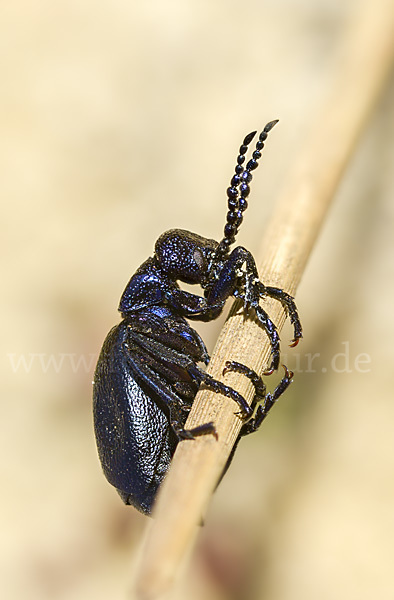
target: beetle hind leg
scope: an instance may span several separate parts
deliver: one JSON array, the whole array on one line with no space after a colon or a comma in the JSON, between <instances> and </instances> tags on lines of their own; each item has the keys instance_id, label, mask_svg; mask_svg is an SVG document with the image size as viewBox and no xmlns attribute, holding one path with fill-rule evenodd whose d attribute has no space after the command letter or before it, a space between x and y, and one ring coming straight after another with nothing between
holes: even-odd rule
<instances>
[{"instance_id":1,"label":"beetle hind leg","mask_svg":"<svg viewBox=\"0 0 394 600\"><path fill-rule=\"evenodd\" d=\"M178 422L172 422L171 425L177 436L179 440L187 439L189 440L193 440L197 437L205 435L213 435L217 441L219 439L213 422L209 422L193 428L189 429L185 429L179 426Z\"/></svg>"}]
</instances>

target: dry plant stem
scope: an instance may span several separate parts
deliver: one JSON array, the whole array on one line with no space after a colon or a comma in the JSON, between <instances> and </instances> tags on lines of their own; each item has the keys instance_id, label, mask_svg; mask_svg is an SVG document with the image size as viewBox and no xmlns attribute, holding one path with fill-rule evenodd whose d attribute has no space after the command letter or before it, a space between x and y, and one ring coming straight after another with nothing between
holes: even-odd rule
<instances>
[{"instance_id":1,"label":"dry plant stem","mask_svg":"<svg viewBox=\"0 0 394 600\"><path fill-rule=\"evenodd\" d=\"M281 287L294 295L330 203L361 132L389 75L394 53L394 6L392 1L376 0L366 4L346 34L343 45L339 49L338 66L330 96L319 110L316 121L312 125L310 138L300 141L293 170L287 177L287 183L265 232L261 253L260 277L264 283ZM241 427L241 420L233 414L238 410L230 400L201 388L196 398L187 423L188 428L214 420L219 438L217 442L212 435L179 444L168 476L159 495L154 514L155 520L151 526L139 567L136 589L138 598L149 599L165 597L177 573L184 554L188 549ZM269 361L270 345L262 329L251 319L247 319L236 302L221 333L207 371L217 379L224 380L251 401L253 388L245 377L230 373L223 378L222 371L226 359L237 360L261 372ZM264 307L280 330L286 318L278 301L266 300Z\"/></svg>"}]
</instances>

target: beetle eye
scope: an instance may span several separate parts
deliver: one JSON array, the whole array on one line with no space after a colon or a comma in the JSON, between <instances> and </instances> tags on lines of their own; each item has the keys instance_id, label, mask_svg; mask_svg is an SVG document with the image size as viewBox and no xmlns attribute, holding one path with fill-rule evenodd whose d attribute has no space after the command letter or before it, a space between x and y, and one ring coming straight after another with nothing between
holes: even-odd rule
<instances>
[{"instance_id":1,"label":"beetle eye","mask_svg":"<svg viewBox=\"0 0 394 600\"><path fill-rule=\"evenodd\" d=\"M206 268L206 262L205 258L203 254L199 249L195 249L193 253L193 257L197 265L200 270L205 270Z\"/></svg>"}]
</instances>

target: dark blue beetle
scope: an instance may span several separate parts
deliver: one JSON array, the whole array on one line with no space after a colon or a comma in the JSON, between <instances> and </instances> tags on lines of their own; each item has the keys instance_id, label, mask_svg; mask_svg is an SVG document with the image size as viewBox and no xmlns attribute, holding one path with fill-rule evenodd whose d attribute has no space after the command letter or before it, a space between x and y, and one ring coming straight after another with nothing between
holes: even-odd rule
<instances>
[{"instance_id":1,"label":"dark blue beetle","mask_svg":"<svg viewBox=\"0 0 394 600\"><path fill-rule=\"evenodd\" d=\"M281 289L264 286L259 280L253 255L241 246L230 252L229 248L234 242L246 208L252 172L256 168L268 133L278 121L272 121L266 125L259 137L251 160L243 167L247 149L256 132L247 135L240 148L234 175L228 190L228 215L223 238L220 243L177 228L166 232L156 241L154 256L146 260L131 278L121 298L119 307L123 320L110 331L104 343L97 365L94 380L94 419L98 451L106 478L116 488L124 502L149 515L159 487L165 476L179 440L216 432L212 422L190 430L184 428L188 413L201 383L233 400L239 405L241 418L245 420L239 437L255 431L259 426L276 400L290 383L292 375L286 368L284 377L272 394L267 394L264 383L254 371L239 363L227 362L224 372L231 370L243 373L252 381L256 392L251 408L236 391L208 375L197 363L209 364L209 357L204 343L196 331L192 329L185 319L209 321L219 316L227 299L232 296L242 300L246 311L252 308L271 340L272 360L269 373L279 367L279 337L274 324L259 304L260 298L270 296L279 300L286 309L294 328L294 346L302 336L302 330L293 298ZM200 285L204 291L204 297L183 291L176 281Z\"/></svg>"}]
</instances>

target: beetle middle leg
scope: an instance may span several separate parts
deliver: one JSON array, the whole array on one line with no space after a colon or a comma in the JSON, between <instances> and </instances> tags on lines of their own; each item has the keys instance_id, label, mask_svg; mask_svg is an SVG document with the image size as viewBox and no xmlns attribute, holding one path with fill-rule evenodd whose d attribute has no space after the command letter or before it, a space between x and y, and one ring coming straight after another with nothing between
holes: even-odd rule
<instances>
[{"instance_id":1,"label":"beetle middle leg","mask_svg":"<svg viewBox=\"0 0 394 600\"><path fill-rule=\"evenodd\" d=\"M235 390L216 380L200 368L190 355L157 340L133 330L130 326L128 332L128 342L124 349L129 366L134 375L143 381L151 390L157 394L158 399L170 414L170 420L171 426L179 439L192 439L196 436L210 434L216 435L216 430L211 422L190 430L184 428L186 419L199 386L203 382L211 389L228 397L237 403L241 410L242 418L249 418L252 414L251 409L243 397Z\"/></svg>"},{"instance_id":2,"label":"beetle middle leg","mask_svg":"<svg viewBox=\"0 0 394 600\"><path fill-rule=\"evenodd\" d=\"M266 386L260 376L254 371L248 367L240 363L233 361L227 361L223 373L224 374L231 371L243 374L252 382L255 390L255 394L251 406L252 414L258 405L255 415L242 425L240 436L244 436L254 432L258 429L272 407L288 387L292 380L294 374L283 365L285 373L283 377L273 392L266 393Z\"/></svg>"},{"instance_id":3,"label":"beetle middle leg","mask_svg":"<svg viewBox=\"0 0 394 600\"><path fill-rule=\"evenodd\" d=\"M198 365L192 365L190 371L203 383L210 389L225 396L230 398L237 403L241 410L238 414L240 415L242 419L248 419L252 414L252 410L242 395L232 388L221 382L215 379L197 366Z\"/></svg>"}]
</instances>

